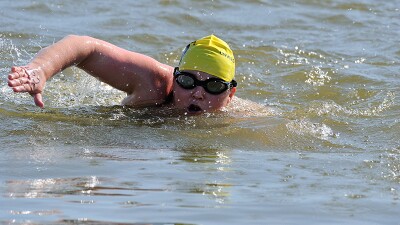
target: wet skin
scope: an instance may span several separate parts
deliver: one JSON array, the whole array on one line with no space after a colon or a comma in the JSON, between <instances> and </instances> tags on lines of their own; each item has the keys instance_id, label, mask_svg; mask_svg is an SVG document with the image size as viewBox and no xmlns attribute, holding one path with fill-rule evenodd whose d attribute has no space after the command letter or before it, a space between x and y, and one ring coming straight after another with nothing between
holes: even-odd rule
<instances>
[{"instance_id":1,"label":"wet skin","mask_svg":"<svg viewBox=\"0 0 400 225\"><path fill-rule=\"evenodd\" d=\"M33 98L36 105L40 107L44 107L42 96L45 87L46 81L66 68L72 66L76 66L91 75L117 89L127 93L127 97L122 100L122 105L141 108L145 107L158 106L164 104L172 94L172 106L189 114L198 114L215 111L224 107L231 101L233 96L236 91L235 87L220 94L216 95L206 92L203 87L198 86L193 89L185 89L179 86L176 82L173 75L174 68L168 65L161 63L150 57L142 54L126 50L101 40L86 36L69 35L56 43L43 49L33 58L31 62L24 66L13 66L8 77L8 84L14 92L22 92L29 93ZM212 75L203 72L195 71L184 71L192 74L199 80L203 81L212 77Z\"/></svg>"},{"instance_id":2,"label":"wet skin","mask_svg":"<svg viewBox=\"0 0 400 225\"><path fill-rule=\"evenodd\" d=\"M176 81L174 81L173 92L173 104L175 108L183 110L189 114L193 115L200 114L206 112L210 112L215 111L224 107L229 104L233 97L236 91L236 87L229 89L222 93L216 95L206 92L203 87L199 86L192 89L185 89L179 86ZM213 76L203 72L197 71L184 71L192 74L199 80L203 81L211 78L215 76Z\"/></svg>"}]
</instances>

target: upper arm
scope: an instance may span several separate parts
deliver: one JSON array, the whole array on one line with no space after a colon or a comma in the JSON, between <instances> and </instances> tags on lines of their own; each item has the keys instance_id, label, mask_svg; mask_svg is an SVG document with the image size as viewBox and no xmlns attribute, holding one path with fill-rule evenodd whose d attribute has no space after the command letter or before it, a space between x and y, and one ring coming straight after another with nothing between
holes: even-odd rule
<instances>
[{"instance_id":1,"label":"upper arm","mask_svg":"<svg viewBox=\"0 0 400 225\"><path fill-rule=\"evenodd\" d=\"M85 38L84 45L89 45L90 53L88 57L77 65L80 68L104 82L116 88L129 94L134 94L142 98L147 98L149 99L166 97L172 89L172 67L161 63L151 57L138 53L126 50L104 41L88 37L82 37Z\"/></svg>"}]
</instances>

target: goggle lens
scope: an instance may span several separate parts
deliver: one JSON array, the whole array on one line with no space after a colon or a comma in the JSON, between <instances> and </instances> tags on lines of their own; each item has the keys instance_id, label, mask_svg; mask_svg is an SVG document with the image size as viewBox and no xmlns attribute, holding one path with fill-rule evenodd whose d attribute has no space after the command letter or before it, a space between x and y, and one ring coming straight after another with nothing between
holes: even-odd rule
<instances>
[{"instance_id":1,"label":"goggle lens","mask_svg":"<svg viewBox=\"0 0 400 225\"><path fill-rule=\"evenodd\" d=\"M182 87L186 89L191 89L195 87L195 83L194 79L189 76L183 75L179 75L176 79L179 85Z\"/></svg>"},{"instance_id":2,"label":"goggle lens","mask_svg":"<svg viewBox=\"0 0 400 225\"><path fill-rule=\"evenodd\" d=\"M227 84L222 82L223 81L211 81L206 84L206 90L207 88L208 92L218 94L223 92L228 89L228 85Z\"/></svg>"},{"instance_id":3,"label":"goggle lens","mask_svg":"<svg viewBox=\"0 0 400 225\"><path fill-rule=\"evenodd\" d=\"M197 80L194 75L193 75L189 73L181 72L176 68L175 67L174 76L176 77L176 81L182 88L187 89L192 89L196 87L197 86L202 86L205 90L207 92L211 94L218 94L222 93L228 89L232 87L236 87L237 85L236 81L232 80L232 82L227 82L217 78L211 78L204 81Z\"/></svg>"}]
</instances>

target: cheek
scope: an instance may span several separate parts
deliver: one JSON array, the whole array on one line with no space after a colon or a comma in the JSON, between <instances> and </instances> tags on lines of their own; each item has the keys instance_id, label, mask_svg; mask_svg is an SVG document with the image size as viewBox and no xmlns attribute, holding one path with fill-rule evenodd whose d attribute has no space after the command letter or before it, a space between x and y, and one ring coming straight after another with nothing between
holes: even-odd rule
<instances>
[{"instance_id":1,"label":"cheek","mask_svg":"<svg viewBox=\"0 0 400 225\"><path fill-rule=\"evenodd\" d=\"M174 104L179 105L184 105L188 99L188 95L187 91L178 89L179 88L175 88L173 91L173 98Z\"/></svg>"},{"instance_id":2,"label":"cheek","mask_svg":"<svg viewBox=\"0 0 400 225\"><path fill-rule=\"evenodd\" d=\"M212 108L220 108L226 106L229 102L229 97L228 95L225 95L221 96L211 96L209 100L209 107Z\"/></svg>"}]
</instances>

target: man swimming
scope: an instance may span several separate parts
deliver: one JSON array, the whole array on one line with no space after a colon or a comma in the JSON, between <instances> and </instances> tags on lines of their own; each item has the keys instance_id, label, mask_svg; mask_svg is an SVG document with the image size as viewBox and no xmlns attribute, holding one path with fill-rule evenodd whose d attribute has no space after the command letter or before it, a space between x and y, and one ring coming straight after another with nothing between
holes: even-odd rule
<instances>
[{"instance_id":1,"label":"man swimming","mask_svg":"<svg viewBox=\"0 0 400 225\"><path fill-rule=\"evenodd\" d=\"M174 68L159 62L152 58L142 54L126 50L101 40L86 36L70 35L50 46L43 49L25 66L15 66L11 68L11 72L8 76L8 85L16 92L26 92L32 95L37 106L44 107L42 96L47 80L67 67L76 66L91 75L119 90L126 92L128 96L121 101L123 105L135 107L148 107L168 104L189 114L198 114L220 110L230 103L236 91L237 84L234 79L235 71L235 59L232 51L226 42L213 35L202 38L191 43L187 46L182 54L178 67Z\"/></svg>"}]
</instances>

